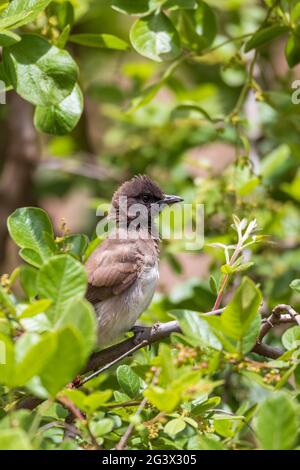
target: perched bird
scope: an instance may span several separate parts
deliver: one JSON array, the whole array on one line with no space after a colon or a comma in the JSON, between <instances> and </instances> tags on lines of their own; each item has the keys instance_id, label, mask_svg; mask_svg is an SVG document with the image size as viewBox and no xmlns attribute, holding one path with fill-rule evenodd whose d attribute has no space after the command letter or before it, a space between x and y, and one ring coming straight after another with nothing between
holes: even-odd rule
<instances>
[{"instance_id":1,"label":"perched bird","mask_svg":"<svg viewBox=\"0 0 300 470\"><path fill-rule=\"evenodd\" d=\"M159 252L159 237L155 229L153 222L157 214L167 205L182 201L180 197L167 195L147 176L137 176L132 179L123 183L113 195L110 216L115 223L115 228L109 236L94 251L86 262L86 269L88 276L88 288L86 297L94 306L98 323L98 346L103 347L115 342L126 332L132 329L136 321L142 313L149 305L153 297L159 276L158 264Z\"/></svg>"}]
</instances>

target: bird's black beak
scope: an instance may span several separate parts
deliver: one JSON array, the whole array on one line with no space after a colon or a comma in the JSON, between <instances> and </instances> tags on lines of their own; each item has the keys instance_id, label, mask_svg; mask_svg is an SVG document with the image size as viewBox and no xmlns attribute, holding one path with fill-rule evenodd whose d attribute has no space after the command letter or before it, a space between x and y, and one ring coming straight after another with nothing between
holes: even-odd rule
<instances>
[{"instance_id":1,"label":"bird's black beak","mask_svg":"<svg viewBox=\"0 0 300 470\"><path fill-rule=\"evenodd\" d=\"M183 200L184 199L178 196L172 195L164 195L164 198L162 200L158 201L158 204L162 205L166 204L167 205L171 205L175 203L182 202Z\"/></svg>"}]
</instances>

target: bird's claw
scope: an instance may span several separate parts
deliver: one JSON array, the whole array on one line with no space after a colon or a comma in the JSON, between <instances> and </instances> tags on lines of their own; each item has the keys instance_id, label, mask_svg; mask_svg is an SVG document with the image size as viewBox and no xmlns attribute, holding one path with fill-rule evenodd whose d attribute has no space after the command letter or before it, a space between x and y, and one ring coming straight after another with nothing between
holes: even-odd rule
<instances>
[{"instance_id":1,"label":"bird's claw","mask_svg":"<svg viewBox=\"0 0 300 470\"><path fill-rule=\"evenodd\" d=\"M148 327L136 325L130 330L134 335L134 342L136 345L143 341L143 340L147 340L147 339L151 332L151 327Z\"/></svg>"}]
</instances>

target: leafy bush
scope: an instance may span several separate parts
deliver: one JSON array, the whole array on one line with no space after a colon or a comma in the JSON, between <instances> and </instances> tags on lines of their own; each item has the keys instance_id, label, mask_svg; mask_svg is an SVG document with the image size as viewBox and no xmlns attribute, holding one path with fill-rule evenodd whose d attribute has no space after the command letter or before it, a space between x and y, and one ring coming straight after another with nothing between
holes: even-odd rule
<instances>
[{"instance_id":1,"label":"leafy bush","mask_svg":"<svg viewBox=\"0 0 300 470\"><path fill-rule=\"evenodd\" d=\"M167 449L297 449L299 445L299 388L300 384L299 269L299 106L291 101L293 72L275 73L274 48L283 44L287 64L291 69L300 62L299 36L299 1L265 1L263 7L259 2L180 0L110 0L99 6L97 1L12 0L8 5L1 1L0 28L1 63L0 76L7 89L34 106L34 125L39 132L56 136L44 142L44 149L64 161L69 152L88 150L76 133L86 98L100 104L107 128L101 153L108 179L100 178L101 197L108 200L118 176L148 171L174 191L185 196L185 201L205 204L206 254L210 256L210 280L189 279L170 294L158 296L142 317L145 325L162 322L143 343L136 345L131 337L126 342L126 352L136 352L126 358L117 345L110 354L96 351L96 322L92 306L85 299L87 280L83 264L98 241L83 234L69 235L64 226L58 237L47 214L41 208L18 208L8 217L8 229L24 263L9 275L2 276L0 294L0 449L88 449L92 448ZM191 150L214 143L235 147L235 159L221 172L193 157ZM34 189L40 195L82 184L82 177L65 178L44 174ZM183 245L176 241L164 244L163 255L178 276L183 271L178 257ZM98 34L99 24L106 24L106 30Z\"/></svg>"}]
</instances>

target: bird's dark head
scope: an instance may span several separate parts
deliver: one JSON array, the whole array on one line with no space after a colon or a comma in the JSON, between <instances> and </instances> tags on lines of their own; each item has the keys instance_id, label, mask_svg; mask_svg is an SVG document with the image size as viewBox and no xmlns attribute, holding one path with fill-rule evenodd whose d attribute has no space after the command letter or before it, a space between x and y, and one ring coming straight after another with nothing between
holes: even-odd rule
<instances>
[{"instance_id":1,"label":"bird's dark head","mask_svg":"<svg viewBox=\"0 0 300 470\"><path fill-rule=\"evenodd\" d=\"M131 209L136 210L139 204L149 212L156 207L156 212L158 212L166 205L170 205L183 200L182 197L166 195L152 179L145 175L139 175L123 183L114 194L112 201L113 208L118 212L120 211L122 204L126 202L127 212L129 219L132 212Z\"/></svg>"}]
</instances>

